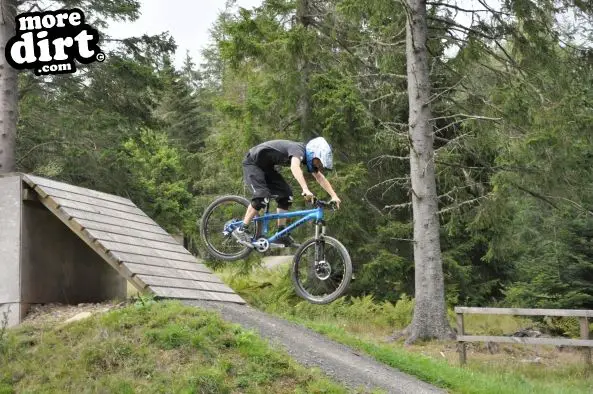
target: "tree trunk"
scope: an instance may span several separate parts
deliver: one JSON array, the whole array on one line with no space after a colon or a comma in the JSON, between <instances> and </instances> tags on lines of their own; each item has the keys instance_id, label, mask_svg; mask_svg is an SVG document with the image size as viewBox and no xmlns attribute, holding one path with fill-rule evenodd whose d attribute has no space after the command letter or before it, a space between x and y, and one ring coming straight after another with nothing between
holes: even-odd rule
<instances>
[{"instance_id":1,"label":"tree trunk","mask_svg":"<svg viewBox=\"0 0 593 394\"><path fill-rule=\"evenodd\" d=\"M407 344L420 339L440 339L449 338L452 332L446 316L446 309L444 293L444 280L440 244L438 205L435 174L433 125L430 103L431 87L426 44L427 40L426 0L406 0L409 7L407 30L407 69L409 104L409 119L410 155L414 233L415 291L415 306L413 320L407 331L408 335Z\"/></svg>"},{"instance_id":2,"label":"tree trunk","mask_svg":"<svg viewBox=\"0 0 593 394\"><path fill-rule=\"evenodd\" d=\"M15 35L15 20L17 9L17 0L0 0L0 173L12 172L16 170L16 131L18 102L17 79L17 71L10 66L6 60L5 51L7 41Z\"/></svg>"},{"instance_id":3,"label":"tree trunk","mask_svg":"<svg viewBox=\"0 0 593 394\"><path fill-rule=\"evenodd\" d=\"M307 52L308 49L305 40L301 40L301 44L298 55L298 68L300 75L299 98L297 105L297 113L300 123L300 136L303 141L309 140L313 135L311 128L311 109L308 83L309 85L310 64ZM297 24L303 28L306 33L310 24L310 9L309 0L297 0L297 8L296 12Z\"/></svg>"}]
</instances>

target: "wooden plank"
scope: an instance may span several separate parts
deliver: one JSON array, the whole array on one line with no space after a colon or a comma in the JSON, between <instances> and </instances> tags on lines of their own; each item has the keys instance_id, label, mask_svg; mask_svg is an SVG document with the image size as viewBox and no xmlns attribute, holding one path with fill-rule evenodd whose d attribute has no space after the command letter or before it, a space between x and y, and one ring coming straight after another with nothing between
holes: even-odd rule
<instances>
[{"instance_id":1,"label":"wooden plank","mask_svg":"<svg viewBox=\"0 0 593 394\"><path fill-rule=\"evenodd\" d=\"M158 225L155 221L138 210L141 214L136 214L100 207L79 202L55 197L50 197L62 207L77 209L77 210L84 211L116 218L142 223L154 225Z\"/></svg>"},{"instance_id":2,"label":"wooden plank","mask_svg":"<svg viewBox=\"0 0 593 394\"><path fill-rule=\"evenodd\" d=\"M510 343L520 344L539 345L567 346L582 347L593 347L593 340L572 339L558 338L540 338L518 337L492 336L474 336L462 335L457 337L457 342L487 342Z\"/></svg>"},{"instance_id":3,"label":"wooden plank","mask_svg":"<svg viewBox=\"0 0 593 394\"><path fill-rule=\"evenodd\" d=\"M49 187L41 186L37 188L45 194L62 199L66 199L79 202L126 212L143 214L142 210L136 206L132 206L119 202L115 202L107 200L73 192L69 192Z\"/></svg>"},{"instance_id":4,"label":"wooden plank","mask_svg":"<svg viewBox=\"0 0 593 394\"><path fill-rule=\"evenodd\" d=\"M144 275L141 274L137 277L149 286L155 286L175 288L181 288L193 290L199 290L226 293L235 293L231 288L224 284L197 281L193 280L173 278L168 278Z\"/></svg>"},{"instance_id":5,"label":"wooden plank","mask_svg":"<svg viewBox=\"0 0 593 394\"><path fill-rule=\"evenodd\" d=\"M238 294L218 293L223 302L231 302L243 304L247 304L246 303Z\"/></svg>"},{"instance_id":6,"label":"wooden plank","mask_svg":"<svg viewBox=\"0 0 593 394\"><path fill-rule=\"evenodd\" d=\"M463 336L465 335L464 326L464 319L463 314L459 313L456 316L457 323L458 329L458 335ZM459 351L460 359L460 364L463 365L466 363L466 343L462 341L459 345L460 347Z\"/></svg>"},{"instance_id":7,"label":"wooden plank","mask_svg":"<svg viewBox=\"0 0 593 394\"><path fill-rule=\"evenodd\" d=\"M120 271L124 277L128 279L134 286L136 289L142 292L148 292L153 293L153 292L149 287L148 285L141 281L141 279L136 276L134 272L133 272L127 267L123 264L120 263L119 268L120 266Z\"/></svg>"},{"instance_id":8,"label":"wooden plank","mask_svg":"<svg viewBox=\"0 0 593 394\"><path fill-rule=\"evenodd\" d=\"M581 339L586 340L590 339L589 338L589 330L588 319L585 317L581 317L580 320L580 329ZM586 365L590 365L591 363L591 349L589 348L584 348L583 351L583 355L584 361Z\"/></svg>"},{"instance_id":9,"label":"wooden plank","mask_svg":"<svg viewBox=\"0 0 593 394\"><path fill-rule=\"evenodd\" d=\"M143 275L158 276L177 279L187 279L206 282L219 283L224 283L213 274L209 273L190 271L173 268L151 266L133 263L123 262L129 271L136 275Z\"/></svg>"},{"instance_id":10,"label":"wooden plank","mask_svg":"<svg viewBox=\"0 0 593 394\"><path fill-rule=\"evenodd\" d=\"M39 202L39 194L34 190L28 187L24 187L22 191L22 200L25 201L30 201Z\"/></svg>"},{"instance_id":11,"label":"wooden plank","mask_svg":"<svg viewBox=\"0 0 593 394\"><path fill-rule=\"evenodd\" d=\"M156 295L163 297L183 299L194 299L215 301L230 302L245 304L245 302L239 295L235 294L204 292L199 290L195 290L172 288L153 286L151 287Z\"/></svg>"},{"instance_id":12,"label":"wooden plank","mask_svg":"<svg viewBox=\"0 0 593 394\"><path fill-rule=\"evenodd\" d=\"M27 183L33 187L36 185L50 187L68 192L72 192L97 198L104 199L108 201L118 202L126 205L135 206L130 200L123 197L94 190L86 188L75 186L69 184L35 176L26 174L22 177Z\"/></svg>"},{"instance_id":13,"label":"wooden plank","mask_svg":"<svg viewBox=\"0 0 593 394\"><path fill-rule=\"evenodd\" d=\"M166 251L182 253L189 253L182 245L178 244L168 243L137 237L111 233L90 229L85 230L94 238L101 241L108 241L131 245L135 245L145 247Z\"/></svg>"},{"instance_id":14,"label":"wooden plank","mask_svg":"<svg viewBox=\"0 0 593 394\"><path fill-rule=\"evenodd\" d=\"M489 308L467 307L455 307L455 312L458 313L481 314L507 315L530 316L548 316L571 317L593 317L593 310L574 310L552 309L536 309L514 308Z\"/></svg>"},{"instance_id":15,"label":"wooden plank","mask_svg":"<svg viewBox=\"0 0 593 394\"><path fill-rule=\"evenodd\" d=\"M81 224L81 226L89 230L95 230L113 234L125 235L172 244L179 245L179 242L169 234L156 233L132 229L129 227L114 225L76 218L77 222Z\"/></svg>"},{"instance_id":16,"label":"wooden plank","mask_svg":"<svg viewBox=\"0 0 593 394\"><path fill-rule=\"evenodd\" d=\"M59 208L72 218L77 219L90 220L101 223L131 228L132 229L151 232L164 235L168 235L168 233L158 225L152 225L144 223L134 222L103 215L64 207Z\"/></svg>"},{"instance_id":17,"label":"wooden plank","mask_svg":"<svg viewBox=\"0 0 593 394\"><path fill-rule=\"evenodd\" d=\"M144 265L149 265L158 267L173 268L189 271L212 273L204 264L200 263L190 262L171 260L159 257L137 255L119 252L111 252L119 261Z\"/></svg>"},{"instance_id":18,"label":"wooden plank","mask_svg":"<svg viewBox=\"0 0 593 394\"><path fill-rule=\"evenodd\" d=\"M160 257L171 260L184 261L193 263L197 263L197 258L187 251L183 253L172 252L168 251L155 249L150 247L137 246L108 241L99 241L107 250L117 252L122 252L147 256L153 256Z\"/></svg>"}]
</instances>

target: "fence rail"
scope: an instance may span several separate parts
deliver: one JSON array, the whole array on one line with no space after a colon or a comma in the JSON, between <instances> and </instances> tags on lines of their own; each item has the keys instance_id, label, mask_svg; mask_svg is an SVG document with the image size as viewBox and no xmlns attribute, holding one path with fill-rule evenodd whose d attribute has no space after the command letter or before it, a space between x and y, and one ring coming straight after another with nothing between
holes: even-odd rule
<instances>
[{"instance_id":1,"label":"fence rail","mask_svg":"<svg viewBox=\"0 0 593 394\"><path fill-rule=\"evenodd\" d=\"M550 345L559 346L582 347L584 361L587 365L591 365L591 348L593 348L593 340L589 340L589 331L588 318L593 318L593 310L577 310L543 309L505 308L456 307L455 311L457 319L457 341L460 346L459 351L461 364L465 364L467 359L466 350L466 346L467 342L491 342L536 345ZM494 336L466 335L464 328L464 314L479 314L502 315L529 316L578 317L580 322L580 329L581 339L551 338L537 338L505 336Z\"/></svg>"}]
</instances>

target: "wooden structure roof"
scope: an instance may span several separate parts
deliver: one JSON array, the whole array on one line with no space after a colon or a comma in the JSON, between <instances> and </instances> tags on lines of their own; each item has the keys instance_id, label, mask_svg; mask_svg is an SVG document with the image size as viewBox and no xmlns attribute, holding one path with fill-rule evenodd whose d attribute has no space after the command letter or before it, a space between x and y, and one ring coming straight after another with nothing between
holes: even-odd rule
<instances>
[{"instance_id":1,"label":"wooden structure roof","mask_svg":"<svg viewBox=\"0 0 593 394\"><path fill-rule=\"evenodd\" d=\"M67 226L91 248L140 291L152 293L158 297L245 303L243 299L211 272L207 267L130 200L122 197L27 174L23 174L23 181L37 194L38 200Z\"/></svg>"}]
</instances>

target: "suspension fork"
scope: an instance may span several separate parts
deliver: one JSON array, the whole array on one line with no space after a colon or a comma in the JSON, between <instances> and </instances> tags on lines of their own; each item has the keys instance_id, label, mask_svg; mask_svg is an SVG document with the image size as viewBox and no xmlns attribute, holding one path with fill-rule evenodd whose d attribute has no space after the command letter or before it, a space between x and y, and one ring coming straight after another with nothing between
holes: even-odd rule
<instances>
[{"instance_id":1,"label":"suspension fork","mask_svg":"<svg viewBox=\"0 0 593 394\"><path fill-rule=\"evenodd\" d=\"M326 229L324 220L320 220L316 222L315 233L315 263L316 267L320 260L325 260L325 252L324 248L325 246L324 237Z\"/></svg>"}]
</instances>

